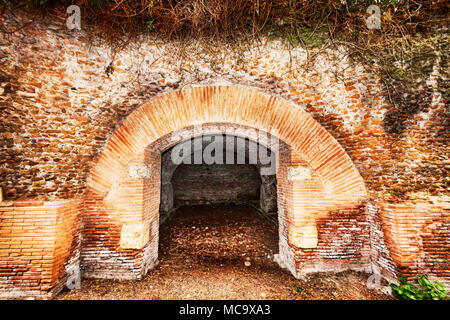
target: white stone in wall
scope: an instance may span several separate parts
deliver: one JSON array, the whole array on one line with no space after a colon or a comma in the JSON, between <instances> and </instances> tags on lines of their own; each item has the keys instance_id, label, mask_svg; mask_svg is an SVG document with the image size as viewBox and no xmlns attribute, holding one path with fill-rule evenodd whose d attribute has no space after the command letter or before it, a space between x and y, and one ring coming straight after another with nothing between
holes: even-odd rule
<instances>
[{"instance_id":1,"label":"white stone in wall","mask_svg":"<svg viewBox=\"0 0 450 320\"><path fill-rule=\"evenodd\" d=\"M289 225L288 230L288 239L290 244L298 248L316 248L318 243L318 232L315 223L309 223L304 225L300 226Z\"/></svg>"},{"instance_id":2,"label":"white stone in wall","mask_svg":"<svg viewBox=\"0 0 450 320\"><path fill-rule=\"evenodd\" d=\"M288 180L291 181L300 181L307 180L311 179L311 169L307 166L298 166L294 167L289 167L288 172Z\"/></svg>"},{"instance_id":3,"label":"white stone in wall","mask_svg":"<svg viewBox=\"0 0 450 320\"><path fill-rule=\"evenodd\" d=\"M81 287L81 275L79 263L75 263L77 264L70 264L70 265L66 267L67 280L66 281L66 287L71 290L74 289L80 289Z\"/></svg>"},{"instance_id":4,"label":"white stone in wall","mask_svg":"<svg viewBox=\"0 0 450 320\"><path fill-rule=\"evenodd\" d=\"M129 176L132 178L150 178L151 176L151 165L141 164L131 164L129 168Z\"/></svg>"},{"instance_id":5,"label":"white stone in wall","mask_svg":"<svg viewBox=\"0 0 450 320\"><path fill-rule=\"evenodd\" d=\"M149 223L134 223L130 224L125 224L122 226L120 243L120 247L124 249L140 249L144 247L147 243L149 241L150 225Z\"/></svg>"}]
</instances>

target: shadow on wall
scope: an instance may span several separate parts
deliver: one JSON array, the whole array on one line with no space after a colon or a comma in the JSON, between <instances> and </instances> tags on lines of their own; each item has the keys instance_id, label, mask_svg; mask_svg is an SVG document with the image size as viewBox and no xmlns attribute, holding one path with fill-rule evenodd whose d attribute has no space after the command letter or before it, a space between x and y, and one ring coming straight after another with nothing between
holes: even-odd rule
<instances>
[{"instance_id":1,"label":"shadow on wall","mask_svg":"<svg viewBox=\"0 0 450 320\"><path fill-rule=\"evenodd\" d=\"M257 167L255 165L243 164L215 164L211 165L205 164L182 164L176 170L172 179L174 202L175 207L186 205L221 204L241 204L259 200L261 181Z\"/></svg>"},{"instance_id":2,"label":"shadow on wall","mask_svg":"<svg viewBox=\"0 0 450 320\"><path fill-rule=\"evenodd\" d=\"M449 97L448 84L444 77L446 72L448 76L448 53L443 49L444 56L439 57L433 52L421 53L414 56L408 66L404 69L398 68L396 73L385 77L385 81L382 82L385 88L386 92L389 92L389 97L393 105L386 113L383 120L385 132L389 134L396 134L400 135L412 125L414 116L422 112L427 114L432 103L435 90L438 90L444 100L448 101ZM432 77L434 66L439 71L436 77L437 87L435 88L428 82ZM448 117L444 117L442 125L448 124ZM448 126L445 130L448 134Z\"/></svg>"},{"instance_id":3,"label":"shadow on wall","mask_svg":"<svg viewBox=\"0 0 450 320\"><path fill-rule=\"evenodd\" d=\"M18 198L18 193L14 186L13 181L26 178L32 179L34 170L32 168L24 170L25 165L22 161L24 157L22 151L16 147L16 137L21 138L25 142L29 140L24 134L21 112L25 114L26 110L17 110L12 103L17 99L21 99L17 95L16 91L21 87L17 83L17 78L0 70L0 83L5 84L2 88L3 92L0 92L0 102L6 102L0 105L0 144L7 153L3 153L4 156L0 157L0 168L1 166L0 176L1 186L4 191L4 195L6 199L11 198L13 199ZM28 193L20 196L23 198L37 196L34 192ZM37 141L28 141L34 143ZM27 165L33 165L33 162Z\"/></svg>"}]
</instances>

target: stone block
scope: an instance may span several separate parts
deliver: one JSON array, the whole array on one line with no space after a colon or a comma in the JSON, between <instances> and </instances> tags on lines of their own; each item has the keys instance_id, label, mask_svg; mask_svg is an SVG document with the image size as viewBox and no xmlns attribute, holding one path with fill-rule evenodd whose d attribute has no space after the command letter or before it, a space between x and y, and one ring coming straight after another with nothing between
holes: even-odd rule
<instances>
[{"instance_id":1,"label":"stone block","mask_svg":"<svg viewBox=\"0 0 450 320\"><path fill-rule=\"evenodd\" d=\"M132 224L125 224L122 226L120 242L120 247L123 249L141 249L146 245L149 240L149 234L150 232L149 227L149 223L134 223Z\"/></svg>"},{"instance_id":2,"label":"stone block","mask_svg":"<svg viewBox=\"0 0 450 320\"><path fill-rule=\"evenodd\" d=\"M307 166L297 166L295 167L289 167L288 172L288 177L289 181L300 181L309 180L312 178L311 173L311 169Z\"/></svg>"}]
</instances>

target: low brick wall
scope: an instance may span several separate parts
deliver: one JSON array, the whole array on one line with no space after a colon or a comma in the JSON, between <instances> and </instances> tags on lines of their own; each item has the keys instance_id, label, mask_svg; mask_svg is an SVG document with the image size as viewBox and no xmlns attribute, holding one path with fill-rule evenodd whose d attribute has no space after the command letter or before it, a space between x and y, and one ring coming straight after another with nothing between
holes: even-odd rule
<instances>
[{"instance_id":1,"label":"low brick wall","mask_svg":"<svg viewBox=\"0 0 450 320\"><path fill-rule=\"evenodd\" d=\"M75 200L65 200L61 201L41 202L0 202L0 297L26 297L31 296L50 297L62 289L68 275L68 271L76 273L79 268L80 235L81 221L81 201Z\"/></svg>"},{"instance_id":2,"label":"low brick wall","mask_svg":"<svg viewBox=\"0 0 450 320\"><path fill-rule=\"evenodd\" d=\"M317 219L318 239L317 247L313 249L296 249L296 264L299 275L314 272L330 271L335 272L347 270L365 271L369 271L368 267L370 262L370 227L365 210L365 204L356 204L347 208L337 208L328 212Z\"/></svg>"},{"instance_id":3,"label":"low brick wall","mask_svg":"<svg viewBox=\"0 0 450 320\"><path fill-rule=\"evenodd\" d=\"M205 204L209 203L216 204L239 203L247 203L252 200L255 201L259 200L259 195L261 184L261 180L258 169L255 165L230 165L222 164L210 165L204 164L200 165L190 164L179 166L175 172L172 180L174 197L174 205L177 207L183 205Z\"/></svg>"},{"instance_id":4,"label":"low brick wall","mask_svg":"<svg viewBox=\"0 0 450 320\"><path fill-rule=\"evenodd\" d=\"M117 224L115 229L107 226L101 217L106 218L105 212L98 209L105 204L93 201L66 200L47 202L0 202L0 297L9 298L30 297L51 298L66 285L68 277L78 272L80 265L80 249L83 250L81 265L85 277L125 279L139 279L157 263L158 249L158 218L145 216L145 221L151 221L148 227L149 236L139 248L121 248L121 232L124 224ZM293 260L284 262L295 276L299 277L310 272L329 271L358 270L376 274L393 282L399 274L411 279L426 273L433 279L440 279L445 285L450 285L450 209L447 203L434 204L414 203L393 204L378 202L369 202L345 208L339 207L318 214L317 220L318 242L315 248L298 248L289 243L289 235L285 228L280 229L280 250L290 250L285 255ZM85 227L80 223L84 214ZM81 247L81 236L84 232L84 241ZM106 236L112 240L104 242ZM96 238L104 240L95 242ZM105 224L102 229L99 224Z\"/></svg>"},{"instance_id":5,"label":"low brick wall","mask_svg":"<svg viewBox=\"0 0 450 320\"><path fill-rule=\"evenodd\" d=\"M373 208L378 211L376 215L372 214L371 231L372 248L372 259L375 266L384 275L389 278L397 274L403 275L410 279L422 274L427 274L432 278L437 278L450 286L450 204L446 203L414 203L407 202L398 204L382 203Z\"/></svg>"}]
</instances>

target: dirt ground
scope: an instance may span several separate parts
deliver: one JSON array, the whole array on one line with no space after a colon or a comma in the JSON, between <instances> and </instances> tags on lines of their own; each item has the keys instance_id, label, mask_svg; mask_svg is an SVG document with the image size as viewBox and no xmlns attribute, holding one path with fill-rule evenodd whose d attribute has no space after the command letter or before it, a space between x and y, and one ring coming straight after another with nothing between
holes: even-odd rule
<instances>
[{"instance_id":1,"label":"dirt ground","mask_svg":"<svg viewBox=\"0 0 450 320\"><path fill-rule=\"evenodd\" d=\"M304 280L298 280L285 270L281 269L273 260L273 256L277 251L278 232L276 226L253 209L246 207L204 207L185 207L177 210L172 218L160 227L160 264L141 281L91 280L82 280L82 290L66 291L57 296L57 299L210 299L295 299L299 300L314 299L392 299L378 290L369 290L366 286L367 274L355 272L327 273L317 273Z\"/></svg>"}]
</instances>

